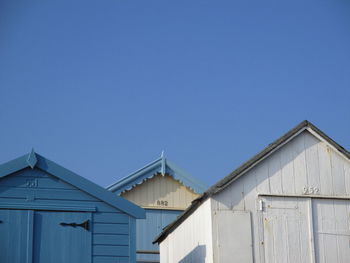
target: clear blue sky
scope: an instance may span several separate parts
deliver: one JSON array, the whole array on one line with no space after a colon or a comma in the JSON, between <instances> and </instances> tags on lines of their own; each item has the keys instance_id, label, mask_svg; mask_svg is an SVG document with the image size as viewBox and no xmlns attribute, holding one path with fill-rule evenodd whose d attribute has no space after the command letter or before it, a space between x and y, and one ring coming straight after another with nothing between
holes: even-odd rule
<instances>
[{"instance_id":1,"label":"clear blue sky","mask_svg":"<svg viewBox=\"0 0 350 263\"><path fill-rule=\"evenodd\" d=\"M0 0L0 164L29 152L33 146L37 152L54 161L105 187L157 158L163 149L168 158L187 171L210 185L219 180L302 120L308 119L346 148L350 150L350 2L346 0L242 1L124 1L116 0L94 1L78 0L74 1Z\"/></svg>"}]
</instances>

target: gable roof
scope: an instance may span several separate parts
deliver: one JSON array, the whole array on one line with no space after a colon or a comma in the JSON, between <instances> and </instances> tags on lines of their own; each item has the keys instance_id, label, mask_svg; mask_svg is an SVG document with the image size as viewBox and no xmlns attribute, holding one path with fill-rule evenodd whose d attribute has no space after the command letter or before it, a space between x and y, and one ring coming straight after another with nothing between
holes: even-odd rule
<instances>
[{"instance_id":1,"label":"gable roof","mask_svg":"<svg viewBox=\"0 0 350 263\"><path fill-rule=\"evenodd\" d=\"M197 209L202 203L212 196L222 191L238 178L242 176L251 169L255 166L291 140L295 137L301 133L306 130L321 140L326 142L332 147L343 155L345 158L350 159L350 153L340 145L334 141L319 129L311 123L309 121L305 120L278 139L269 145L264 149L221 180L219 181L202 194L201 196L194 200L190 206L173 222L163 229L163 230L153 242L154 243L160 243Z\"/></svg>"},{"instance_id":2,"label":"gable roof","mask_svg":"<svg viewBox=\"0 0 350 263\"><path fill-rule=\"evenodd\" d=\"M170 176L195 192L201 195L207 188L204 184L189 174L182 170L174 164L165 158L163 152L161 157L152 162L148 164L142 168L127 176L107 187L107 189L118 194L131 189L137 185L142 184L146 180L153 178L156 174L160 174L164 175L166 174Z\"/></svg>"},{"instance_id":3,"label":"gable roof","mask_svg":"<svg viewBox=\"0 0 350 263\"><path fill-rule=\"evenodd\" d=\"M119 196L112 193L92 182L59 165L32 151L30 153L8 162L0 165L0 178L7 176L13 173L28 167L32 169L37 168L46 172L58 178L95 197L115 208L124 212L135 218L139 218L140 219L145 218L145 211L140 207Z\"/></svg>"}]
</instances>

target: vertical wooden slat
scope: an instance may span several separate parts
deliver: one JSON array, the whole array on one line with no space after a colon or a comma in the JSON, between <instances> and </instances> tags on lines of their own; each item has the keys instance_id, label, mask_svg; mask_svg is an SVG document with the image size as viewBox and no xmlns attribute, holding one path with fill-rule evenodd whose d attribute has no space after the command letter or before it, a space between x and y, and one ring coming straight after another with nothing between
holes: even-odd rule
<instances>
[{"instance_id":1,"label":"vertical wooden slat","mask_svg":"<svg viewBox=\"0 0 350 263\"><path fill-rule=\"evenodd\" d=\"M136 225L136 221L134 218L130 217L129 218L129 254L130 262L136 262Z\"/></svg>"},{"instance_id":2,"label":"vertical wooden slat","mask_svg":"<svg viewBox=\"0 0 350 263\"><path fill-rule=\"evenodd\" d=\"M344 161L344 170L345 186L347 195L350 195L350 161L346 161L345 163Z\"/></svg>"},{"instance_id":3,"label":"vertical wooden slat","mask_svg":"<svg viewBox=\"0 0 350 263\"><path fill-rule=\"evenodd\" d=\"M268 165L266 162L262 162L253 170L255 170L254 175L255 173L256 188L257 192L263 194L267 194L271 192L270 190L269 173L268 169Z\"/></svg>"},{"instance_id":4,"label":"vertical wooden slat","mask_svg":"<svg viewBox=\"0 0 350 263\"><path fill-rule=\"evenodd\" d=\"M334 190L332 177L331 172L331 153L332 149L328 147L328 146L321 142L321 143L318 144L318 152L319 160L320 172L319 170L320 176L320 193L324 195L332 195L334 194Z\"/></svg>"},{"instance_id":5,"label":"vertical wooden slat","mask_svg":"<svg viewBox=\"0 0 350 263\"><path fill-rule=\"evenodd\" d=\"M295 188L296 194L302 194L303 192L303 188L308 186L308 181L306 169L306 163L305 150L304 139L306 132L305 132L293 140L293 145L292 143L291 149L294 153L294 162L295 184Z\"/></svg>"},{"instance_id":6,"label":"vertical wooden slat","mask_svg":"<svg viewBox=\"0 0 350 263\"><path fill-rule=\"evenodd\" d=\"M33 239L34 225L34 211L32 210L28 210L27 213L28 216L27 221L27 254L26 263L32 263L33 261L33 245L34 237Z\"/></svg>"},{"instance_id":7,"label":"vertical wooden slat","mask_svg":"<svg viewBox=\"0 0 350 263\"><path fill-rule=\"evenodd\" d=\"M334 191L338 195L346 195L346 188L344 174L344 162L343 157L339 154L333 151L331 151L331 157L332 155L331 161L332 165L331 166L332 177L333 181Z\"/></svg>"},{"instance_id":8,"label":"vertical wooden slat","mask_svg":"<svg viewBox=\"0 0 350 263\"><path fill-rule=\"evenodd\" d=\"M320 174L318 150L318 145L320 141L312 135L308 133L307 134L304 138L306 159L306 166L308 181L308 185L306 186L310 189L320 188Z\"/></svg>"},{"instance_id":9,"label":"vertical wooden slat","mask_svg":"<svg viewBox=\"0 0 350 263\"><path fill-rule=\"evenodd\" d=\"M275 194L281 194L283 193L282 184L283 184L282 179L281 167L280 160L280 156L277 154L273 154L269 159L269 163L268 161L269 167L269 174L270 182L271 192Z\"/></svg>"},{"instance_id":10,"label":"vertical wooden slat","mask_svg":"<svg viewBox=\"0 0 350 263\"><path fill-rule=\"evenodd\" d=\"M294 194L295 192L295 180L294 165L293 158L294 160L294 155L293 151L291 151L290 147L286 147L281 149L280 150L280 156L282 180L283 184L282 186L284 195L285 194ZM295 143L292 140L291 144Z\"/></svg>"},{"instance_id":11,"label":"vertical wooden slat","mask_svg":"<svg viewBox=\"0 0 350 263\"><path fill-rule=\"evenodd\" d=\"M315 263L316 262L315 247L314 236L315 238L314 229L314 220L313 216L312 199L308 197L307 202L308 215L309 227L309 231L310 249L311 247L310 256L310 261L311 263Z\"/></svg>"}]
</instances>

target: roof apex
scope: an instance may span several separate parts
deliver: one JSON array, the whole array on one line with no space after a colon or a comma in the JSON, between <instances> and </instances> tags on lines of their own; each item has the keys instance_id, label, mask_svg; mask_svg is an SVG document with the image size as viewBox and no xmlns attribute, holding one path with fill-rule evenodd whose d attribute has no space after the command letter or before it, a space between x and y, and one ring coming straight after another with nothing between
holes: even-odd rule
<instances>
[{"instance_id":1,"label":"roof apex","mask_svg":"<svg viewBox=\"0 0 350 263\"><path fill-rule=\"evenodd\" d=\"M131 189L137 185L142 184L145 180L153 178L157 174L162 174L163 176L166 174L170 176L195 192L199 194L203 193L207 187L201 182L195 178L178 167L167 159L165 157L163 151L161 157L157 159L127 176L116 182L107 187L107 189L118 194Z\"/></svg>"}]
</instances>

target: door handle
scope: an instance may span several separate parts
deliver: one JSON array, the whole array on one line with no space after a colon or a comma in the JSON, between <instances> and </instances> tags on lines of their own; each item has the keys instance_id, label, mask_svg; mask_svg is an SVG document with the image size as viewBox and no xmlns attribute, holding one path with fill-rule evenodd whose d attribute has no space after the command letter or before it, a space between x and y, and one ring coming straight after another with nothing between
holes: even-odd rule
<instances>
[{"instance_id":1,"label":"door handle","mask_svg":"<svg viewBox=\"0 0 350 263\"><path fill-rule=\"evenodd\" d=\"M83 228L88 231L90 230L90 225L89 220L87 220L79 224L77 223L69 223L61 222L60 225L63 226L68 226L75 227L73 228L79 227Z\"/></svg>"}]
</instances>

